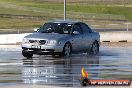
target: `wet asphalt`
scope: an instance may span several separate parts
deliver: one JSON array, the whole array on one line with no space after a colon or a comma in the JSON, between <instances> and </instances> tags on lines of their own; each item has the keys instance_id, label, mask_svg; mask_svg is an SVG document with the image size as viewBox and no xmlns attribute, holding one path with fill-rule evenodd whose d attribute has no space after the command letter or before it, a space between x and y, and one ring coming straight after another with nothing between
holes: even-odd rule
<instances>
[{"instance_id":1,"label":"wet asphalt","mask_svg":"<svg viewBox=\"0 0 132 88\"><path fill-rule=\"evenodd\" d=\"M81 68L84 67L86 71L88 71L90 80L91 79L127 79L132 80L132 47L117 47L119 46L111 47L107 47L101 46L100 49L100 54L97 56L90 56L84 53L77 54L73 54L71 57L67 58L62 58L60 57L54 58L51 56L44 56L34 55L33 58L28 59L23 57L21 54L21 46L17 45L0 45L0 86L5 85L27 84L36 84L45 85L64 86L74 86L72 87L80 86L79 79L81 76Z\"/></svg>"}]
</instances>

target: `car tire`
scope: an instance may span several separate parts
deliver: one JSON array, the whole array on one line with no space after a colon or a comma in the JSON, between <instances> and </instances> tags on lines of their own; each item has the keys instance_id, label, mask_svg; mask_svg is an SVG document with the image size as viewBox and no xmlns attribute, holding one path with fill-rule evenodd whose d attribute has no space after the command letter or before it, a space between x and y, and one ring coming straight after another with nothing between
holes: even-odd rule
<instances>
[{"instance_id":1,"label":"car tire","mask_svg":"<svg viewBox=\"0 0 132 88\"><path fill-rule=\"evenodd\" d=\"M34 55L33 54L25 50L22 50L22 55L25 57L30 58Z\"/></svg>"},{"instance_id":2,"label":"car tire","mask_svg":"<svg viewBox=\"0 0 132 88\"><path fill-rule=\"evenodd\" d=\"M63 48L62 56L63 55L65 57L69 57L71 55L72 51L72 47L70 43L66 43Z\"/></svg>"},{"instance_id":3,"label":"car tire","mask_svg":"<svg viewBox=\"0 0 132 88\"><path fill-rule=\"evenodd\" d=\"M99 46L98 42L94 42L92 45L90 52L91 55L98 55L99 53Z\"/></svg>"}]
</instances>

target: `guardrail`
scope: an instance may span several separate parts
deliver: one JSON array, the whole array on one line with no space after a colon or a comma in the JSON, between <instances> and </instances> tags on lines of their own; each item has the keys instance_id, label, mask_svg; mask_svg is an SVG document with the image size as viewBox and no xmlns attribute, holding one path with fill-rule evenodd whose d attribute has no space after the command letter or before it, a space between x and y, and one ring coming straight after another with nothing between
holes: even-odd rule
<instances>
[{"instance_id":1,"label":"guardrail","mask_svg":"<svg viewBox=\"0 0 132 88\"><path fill-rule=\"evenodd\" d=\"M126 31L127 32L122 31L118 32L120 31L116 32L100 32L100 38L101 42L132 42L132 32L128 31L130 32Z\"/></svg>"},{"instance_id":2,"label":"guardrail","mask_svg":"<svg viewBox=\"0 0 132 88\"><path fill-rule=\"evenodd\" d=\"M21 44L22 40L26 35L30 34L32 33L26 33L22 34L4 34L0 35L0 44L2 45L7 44L5 45L9 45L12 44L10 45L15 44Z\"/></svg>"}]
</instances>

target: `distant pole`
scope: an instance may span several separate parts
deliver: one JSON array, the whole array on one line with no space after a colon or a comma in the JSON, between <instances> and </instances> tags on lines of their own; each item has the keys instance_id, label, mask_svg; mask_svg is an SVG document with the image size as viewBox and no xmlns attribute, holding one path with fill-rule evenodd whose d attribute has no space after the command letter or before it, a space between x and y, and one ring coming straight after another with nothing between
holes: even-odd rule
<instances>
[{"instance_id":1,"label":"distant pole","mask_svg":"<svg viewBox=\"0 0 132 88\"><path fill-rule=\"evenodd\" d=\"M129 31L129 24L132 24L130 23L125 23L126 27L126 31Z\"/></svg>"},{"instance_id":2,"label":"distant pole","mask_svg":"<svg viewBox=\"0 0 132 88\"><path fill-rule=\"evenodd\" d=\"M66 20L66 0L64 0L64 20Z\"/></svg>"},{"instance_id":3,"label":"distant pole","mask_svg":"<svg viewBox=\"0 0 132 88\"><path fill-rule=\"evenodd\" d=\"M129 29L129 25L128 27L129 23L125 24L127 25L127 32Z\"/></svg>"}]
</instances>

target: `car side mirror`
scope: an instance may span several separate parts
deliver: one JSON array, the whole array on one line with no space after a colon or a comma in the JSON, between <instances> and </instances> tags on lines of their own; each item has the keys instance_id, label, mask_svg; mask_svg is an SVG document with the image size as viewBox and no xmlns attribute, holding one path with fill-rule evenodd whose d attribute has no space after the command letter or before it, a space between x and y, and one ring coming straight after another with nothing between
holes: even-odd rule
<instances>
[{"instance_id":1,"label":"car side mirror","mask_svg":"<svg viewBox=\"0 0 132 88\"><path fill-rule=\"evenodd\" d=\"M39 29L38 28L34 28L33 32L37 32Z\"/></svg>"},{"instance_id":2,"label":"car side mirror","mask_svg":"<svg viewBox=\"0 0 132 88\"><path fill-rule=\"evenodd\" d=\"M77 31L74 31L73 34L76 35L81 34Z\"/></svg>"}]
</instances>

